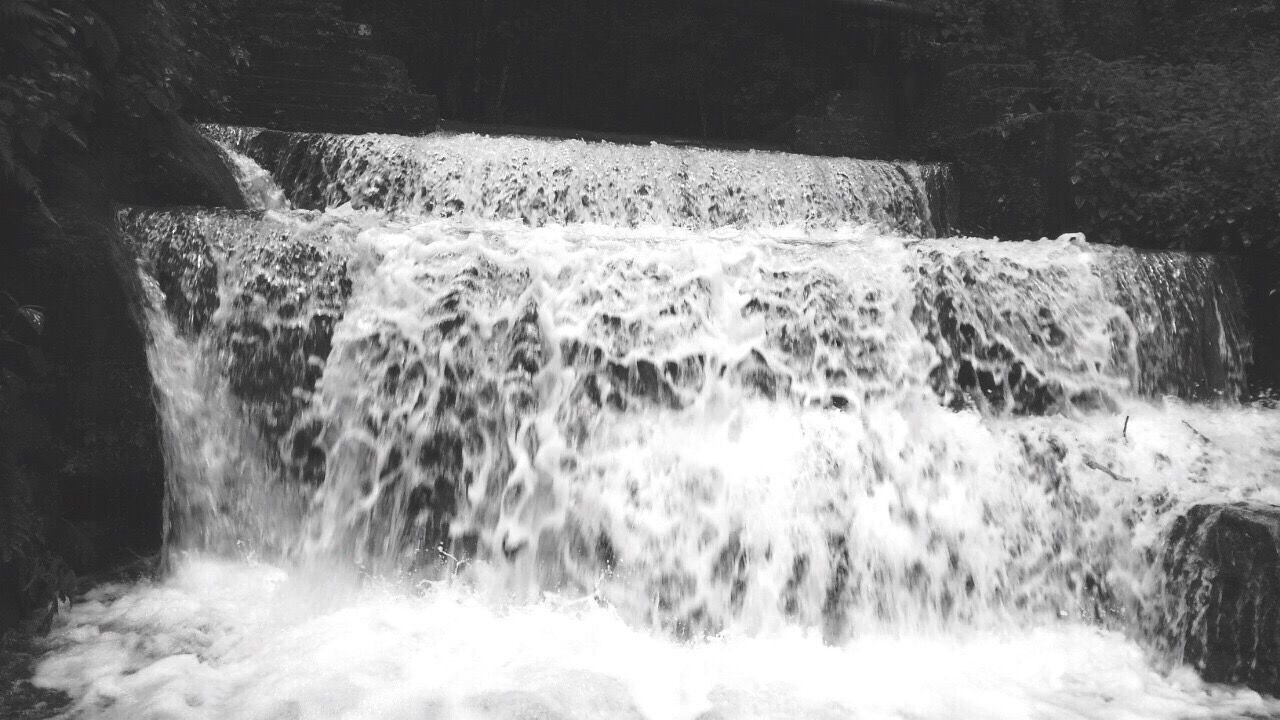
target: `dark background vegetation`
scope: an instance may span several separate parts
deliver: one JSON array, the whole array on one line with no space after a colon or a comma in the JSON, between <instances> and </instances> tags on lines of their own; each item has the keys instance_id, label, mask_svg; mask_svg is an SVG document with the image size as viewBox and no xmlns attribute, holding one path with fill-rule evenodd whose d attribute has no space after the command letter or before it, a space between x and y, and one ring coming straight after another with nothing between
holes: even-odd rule
<instances>
[{"instance_id":1,"label":"dark background vegetation","mask_svg":"<svg viewBox=\"0 0 1280 720\"><path fill-rule=\"evenodd\" d=\"M1275 0L1243 0L1227 3L1180 0L916 0L904 4L934 12L936 20L925 22L877 18L831 3L772 3L755 0L346 0L348 15L373 25L377 39L405 60L418 89L438 95L446 118L481 122L649 133L786 146L794 135L794 116L820 110L835 92L860 93L867 64L922 86L890 99L911 104L901 155L958 162L976 183L964 223L970 231L1016 237L1083 229L1097 240L1200 249L1244 248L1278 243L1276 183L1257 181L1280 173L1280 9Z\"/></svg>"},{"instance_id":2,"label":"dark background vegetation","mask_svg":"<svg viewBox=\"0 0 1280 720\"><path fill-rule=\"evenodd\" d=\"M928 18L909 22L851 12L834 3L694 0L346 0L347 16L374 26L376 43L405 61L419 90L439 95L445 118L473 122L668 135L786 147L796 143L800 116L854 128L873 126L871 153L953 162L959 187L958 231L1022 239L1079 230L1098 241L1154 248L1226 251L1243 260L1258 332L1259 388L1276 379L1280 230L1280 15L1276 0L915 0ZM0 298L0 629L35 615L82 577L158 548L163 471L131 261L122 253L111 210L115 203L237 205L243 202L213 149L186 121L220 113L225 83L234 82L237 2L230 0L0 0L0 288L16 306L40 306L48 321L38 334Z\"/></svg>"},{"instance_id":3,"label":"dark background vegetation","mask_svg":"<svg viewBox=\"0 0 1280 720\"><path fill-rule=\"evenodd\" d=\"M439 95L445 118L483 122L570 127L590 130L673 135L712 140L745 140L768 144L788 144L796 110L820 100L856 62L892 54L887 46L896 39L888 24L845 13L778 4L676 0L550 0L542 3L517 0L346 0L348 16L372 24L377 38L405 60L418 89Z\"/></svg>"}]
</instances>

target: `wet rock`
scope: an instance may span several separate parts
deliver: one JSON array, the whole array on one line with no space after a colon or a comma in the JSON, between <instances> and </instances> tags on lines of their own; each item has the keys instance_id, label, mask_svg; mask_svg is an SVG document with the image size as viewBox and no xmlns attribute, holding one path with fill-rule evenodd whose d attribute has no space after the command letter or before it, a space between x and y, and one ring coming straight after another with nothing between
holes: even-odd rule
<instances>
[{"instance_id":1,"label":"wet rock","mask_svg":"<svg viewBox=\"0 0 1280 720\"><path fill-rule=\"evenodd\" d=\"M1132 338L1136 359L1138 389L1145 394L1158 395L1172 394L1183 398L1200 400L1241 397L1246 384L1246 368L1252 349L1239 275L1228 258L1186 253L1139 253L1124 251L1115 254L1106 267L1104 278L1108 292L1138 330ZM1119 328L1114 337L1123 338L1127 331Z\"/></svg>"},{"instance_id":2,"label":"wet rock","mask_svg":"<svg viewBox=\"0 0 1280 720\"><path fill-rule=\"evenodd\" d=\"M1207 681L1241 683L1263 692L1280 695L1280 506L1252 503L1196 505L1174 522L1163 557L1165 614L1175 657L1197 668Z\"/></svg>"},{"instance_id":3,"label":"wet rock","mask_svg":"<svg viewBox=\"0 0 1280 720\"><path fill-rule=\"evenodd\" d=\"M791 380L785 373L774 370L764 355L753 348L748 355L737 363L734 368L734 373L740 384L751 392L762 397L774 400L781 394L785 395L789 391Z\"/></svg>"},{"instance_id":4,"label":"wet rock","mask_svg":"<svg viewBox=\"0 0 1280 720\"><path fill-rule=\"evenodd\" d=\"M352 288L344 258L314 242L297 238L282 238L269 244L253 248L242 260L248 270L242 274L227 326L220 330L231 391L254 407L262 428L276 439L292 425L317 384L332 346L333 332L343 315Z\"/></svg>"},{"instance_id":5,"label":"wet rock","mask_svg":"<svg viewBox=\"0 0 1280 720\"><path fill-rule=\"evenodd\" d=\"M1125 357L1102 354L1087 339L1106 333L1116 346L1125 344L1118 335L1124 328L1098 321L1095 316L1109 306L1101 296L1064 297L1055 289L1072 280L1064 266L1038 267L978 251L931 251L924 253L916 273L916 299L911 321L937 352L937 361L930 373L930 384L943 403L954 408L975 405L993 411L1024 415L1048 415L1073 409L1115 408L1111 393L1130 372Z\"/></svg>"},{"instance_id":6,"label":"wet rock","mask_svg":"<svg viewBox=\"0 0 1280 720\"><path fill-rule=\"evenodd\" d=\"M64 714L71 699L61 691L37 687L30 681L37 665L47 649L35 635L13 633L0 639L0 716L9 720L45 720Z\"/></svg>"},{"instance_id":7,"label":"wet rock","mask_svg":"<svg viewBox=\"0 0 1280 720\"><path fill-rule=\"evenodd\" d=\"M698 355L663 360L640 358L633 359L617 357L598 345L574 339L561 341L560 351L564 364L579 368L580 375L575 395L599 409L606 406L620 412L637 403L678 410L685 406L690 395L698 393L705 379L705 357Z\"/></svg>"},{"instance_id":8,"label":"wet rock","mask_svg":"<svg viewBox=\"0 0 1280 720\"><path fill-rule=\"evenodd\" d=\"M153 231L149 233L143 228L147 221L156 222L144 211L131 209L121 211L119 221L122 232L142 259L164 295L166 309L181 332L187 335L195 335L202 332L219 306L219 272L209 239L200 227L172 221L168 218L161 218L160 222L168 221L168 231L164 235L166 241L148 246L145 240L148 234L159 235Z\"/></svg>"},{"instance_id":9,"label":"wet rock","mask_svg":"<svg viewBox=\"0 0 1280 720\"><path fill-rule=\"evenodd\" d=\"M298 208L321 209L328 205L338 205L354 199L341 188L332 188L329 178L334 176L345 163L356 160L343 151L345 147L324 135L263 130L232 141L237 149L253 159L270 172L284 190L291 204ZM317 146L329 148L333 151L327 154L312 151Z\"/></svg>"},{"instance_id":10,"label":"wet rock","mask_svg":"<svg viewBox=\"0 0 1280 720\"><path fill-rule=\"evenodd\" d=\"M964 303L970 294L956 288L953 279L940 271L934 278L937 287L922 282L919 303L913 318L923 328L925 337L939 348L939 364L931 375L931 383L936 393L950 406L959 407L971 400L977 400L997 410L1007 409L1019 414L1047 414L1063 403L1062 388L1046 382L1022 362L1015 351L997 337L992 337L985 325L976 324L976 312Z\"/></svg>"},{"instance_id":11,"label":"wet rock","mask_svg":"<svg viewBox=\"0 0 1280 720\"><path fill-rule=\"evenodd\" d=\"M349 229L339 224L300 228L265 220L259 211L131 208L119 212L120 227L143 266L162 290L166 309L182 334L201 343L221 361L231 390L245 405L256 425L273 442L282 440L308 402L331 351L333 334L344 313L352 288L340 242ZM290 442L284 449L298 463L303 477L314 477L318 462L310 447Z\"/></svg>"}]
</instances>

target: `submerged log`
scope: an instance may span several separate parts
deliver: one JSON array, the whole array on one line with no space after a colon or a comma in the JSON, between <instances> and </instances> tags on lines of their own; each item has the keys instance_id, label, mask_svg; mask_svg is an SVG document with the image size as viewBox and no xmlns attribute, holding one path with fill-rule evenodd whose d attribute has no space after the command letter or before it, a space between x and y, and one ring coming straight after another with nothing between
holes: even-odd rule
<instances>
[{"instance_id":1,"label":"submerged log","mask_svg":"<svg viewBox=\"0 0 1280 720\"><path fill-rule=\"evenodd\" d=\"M1245 684L1261 692L1280 696L1280 506L1252 503L1197 505L1175 521L1164 554L1166 613L1176 658L1196 667L1207 681Z\"/></svg>"}]
</instances>

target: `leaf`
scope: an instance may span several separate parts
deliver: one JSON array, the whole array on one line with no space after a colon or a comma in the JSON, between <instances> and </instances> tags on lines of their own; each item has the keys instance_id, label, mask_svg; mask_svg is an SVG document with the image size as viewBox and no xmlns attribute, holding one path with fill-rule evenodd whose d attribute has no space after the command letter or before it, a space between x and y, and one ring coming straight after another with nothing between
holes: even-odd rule
<instances>
[{"instance_id":1,"label":"leaf","mask_svg":"<svg viewBox=\"0 0 1280 720\"><path fill-rule=\"evenodd\" d=\"M42 335L46 324L46 317L45 313L42 309L35 306L23 306L17 310L17 316L22 318L29 328L37 335Z\"/></svg>"}]
</instances>

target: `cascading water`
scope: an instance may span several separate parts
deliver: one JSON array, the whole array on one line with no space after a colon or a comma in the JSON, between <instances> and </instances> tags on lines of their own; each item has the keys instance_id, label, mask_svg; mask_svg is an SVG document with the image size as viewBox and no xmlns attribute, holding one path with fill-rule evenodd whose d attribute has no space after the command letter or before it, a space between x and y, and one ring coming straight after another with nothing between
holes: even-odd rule
<instances>
[{"instance_id":1,"label":"cascading water","mask_svg":"<svg viewBox=\"0 0 1280 720\"><path fill-rule=\"evenodd\" d=\"M571 141L548 142L536 139L439 134L419 138L367 135L287 134L212 125L210 135L261 162L286 186L288 196L299 207L335 206L350 201L354 206L432 216L523 221L531 225L590 223L629 227L657 226L708 229L729 225L829 227L852 223L873 223L903 234L931 236L945 230L947 172L943 166L813 157L766 152L734 153L654 145L645 147Z\"/></svg>"},{"instance_id":2,"label":"cascading water","mask_svg":"<svg viewBox=\"0 0 1280 720\"><path fill-rule=\"evenodd\" d=\"M151 290L152 361L166 428L171 571L158 581L100 588L65 613L36 681L69 691L84 717L330 718L922 718L1237 717L1280 710L1250 690L1209 686L1153 648L1161 535L1182 510L1201 500L1278 499L1280 412L1240 403L1250 346L1232 268L1215 257L1106 248L1073 237L1024 244L940 238L942 171L928 166L512 138L285 135L212 127L212 135L266 166L301 210L122 212Z\"/></svg>"}]
</instances>

